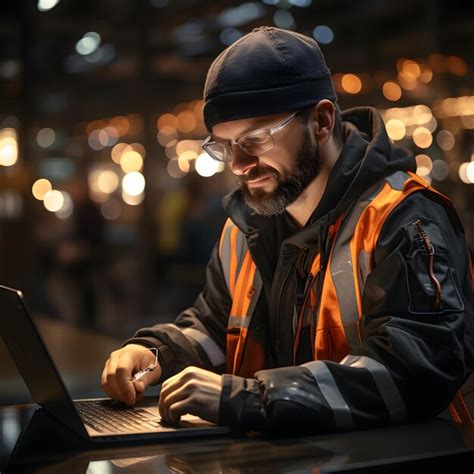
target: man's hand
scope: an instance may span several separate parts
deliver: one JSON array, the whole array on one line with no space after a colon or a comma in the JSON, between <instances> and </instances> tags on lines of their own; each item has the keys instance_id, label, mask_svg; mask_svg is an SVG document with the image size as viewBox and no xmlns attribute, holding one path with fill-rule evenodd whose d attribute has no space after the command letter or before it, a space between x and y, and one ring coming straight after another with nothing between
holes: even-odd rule
<instances>
[{"instance_id":1,"label":"man's hand","mask_svg":"<svg viewBox=\"0 0 474 474\"><path fill-rule=\"evenodd\" d=\"M111 398L117 400L133 405L142 399L144 395L145 388L160 378L162 370L159 362L154 370L147 373L133 384L131 380L134 373L142 370L155 363L155 354L144 346L134 344L130 344L112 353L106 363L102 375L101 383L103 391Z\"/></svg>"},{"instance_id":2,"label":"man's hand","mask_svg":"<svg viewBox=\"0 0 474 474\"><path fill-rule=\"evenodd\" d=\"M198 416L214 423L218 423L220 398L222 389L221 384L222 376L206 370L191 366L186 368L181 372L165 381L162 386L159 402L159 410L162 417L165 421L175 424L179 422L181 416L188 413Z\"/></svg>"}]
</instances>

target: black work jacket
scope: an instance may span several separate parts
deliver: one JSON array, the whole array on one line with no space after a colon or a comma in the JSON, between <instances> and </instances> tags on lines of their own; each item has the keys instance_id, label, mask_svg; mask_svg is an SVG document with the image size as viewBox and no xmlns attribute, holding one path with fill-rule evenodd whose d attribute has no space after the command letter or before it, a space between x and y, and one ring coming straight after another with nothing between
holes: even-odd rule
<instances>
[{"instance_id":1,"label":"black work jacket","mask_svg":"<svg viewBox=\"0 0 474 474\"><path fill-rule=\"evenodd\" d=\"M473 367L473 296L464 231L454 211L433 194L419 191L412 194L399 204L386 220L373 255L374 269L367 279L363 297L362 343L350 354L380 363L389 373L406 408L406 420L413 420L435 415L445 409ZM397 171L415 171L415 161L409 153L391 145L377 110L368 107L351 109L343 112L345 143L331 174L324 194L307 225L296 232L282 215L267 219L250 211L238 190L226 197L224 205L230 217L243 233L263 282L263 290L255 311L251 330L257 332L266 349L265 368L248 379L225 373L220 408L220 422L241 430L273 430L318 432L338 429L336 413L321 382L317 381L305 367L293 364L294 331L290 328L299 284L295 271L300 255L296 250L301 242L313 241L314 251L321 251L326 245L328 226L355 202L361 194L380 180ZM164 379L193 364L222 374L226 364L219 358L211 360L205 346L189 335L196 331L210 339L225 354L227 323L232 302L226 284L216 245L209 262L204 288L193 306L180 314L173 325L163 324L141 329L128 342L158 347ZM415 244L414 237L406 228L417 219L423 219L433 226L441 260L437 270L450 275L444 289L449 310L441 314L426 308L423 294L411 294L412 277L403 270ZM381 426L391 422L390 414L376 381L369 371L342 366L338 361L323 361L340 396L350 412L354 428ZM311 356L303 351L298 358L300 364ZM409 300L414 302L414 310L405 304Z\"/></svg>"}]
</instances>

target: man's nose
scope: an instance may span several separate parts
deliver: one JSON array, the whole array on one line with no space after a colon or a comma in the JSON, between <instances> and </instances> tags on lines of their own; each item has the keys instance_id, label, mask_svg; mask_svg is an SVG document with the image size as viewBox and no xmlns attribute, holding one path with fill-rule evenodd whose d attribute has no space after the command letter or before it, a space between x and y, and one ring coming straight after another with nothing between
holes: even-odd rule
<instances>
[{"instance_id":1,"label":"man's nose","mask_svg":"<svg viewBox=\"0 0 474 474\"><path fill-rule=\"evenodd\" d=\"M234 146L232 152L233 150L233 156L230 166L231 170L234 174L238 176L247 174L250 170L258 165L258 157L256 156L250 155L241 150L238 146Z\"/></svg>"}]
</instances>

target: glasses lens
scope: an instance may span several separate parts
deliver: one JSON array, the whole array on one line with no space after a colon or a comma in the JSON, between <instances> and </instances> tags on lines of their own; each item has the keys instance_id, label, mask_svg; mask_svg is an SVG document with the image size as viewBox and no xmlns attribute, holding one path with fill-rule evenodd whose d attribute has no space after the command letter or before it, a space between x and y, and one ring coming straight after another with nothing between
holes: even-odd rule
<instances>
[{"instance_id":1,"label":"glasses lens","mask_svg":"<svg viewBox=\"0 0 474 474\"><path fill-rule=\"evenodd\" d=\"M255 156L263 153L271 149L274 145L272 135L266 130L262 130L244 136L236 142L242 150L248 154Z\"/></svg>"},{"instance_id":2,"label":"glasses lens","mask_svg":"<svg viewBox=\"0 0 474 474\"><path fill-rule=\"evenodd\" d=\"M224 143L216 142L207 144L203 147L208 154L214 159L218 161L224 161L224 162L232 160L232 153L228 145Z\"/></svg>"}]
</instances>

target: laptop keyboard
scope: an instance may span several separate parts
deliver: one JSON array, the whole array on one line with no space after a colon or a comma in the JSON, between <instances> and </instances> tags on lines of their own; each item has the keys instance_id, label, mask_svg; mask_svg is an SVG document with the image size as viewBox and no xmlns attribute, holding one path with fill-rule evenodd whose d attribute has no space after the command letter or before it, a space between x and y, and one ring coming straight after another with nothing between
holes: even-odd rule
<instances>
[{"instance_id":1,"label":"laptop keyboard","mask_svg":"<svg viewBox=\"0 0 474 474\"><path fill-rule=\"evenodd\" d=\"M88 400L86 401L75 401L74 404L78 411L84 423L100 433L107 432L121 433L126 432L143 432L152 430L156 432L161 425L158 418L145 410L138 408L129 407L121 403L110 400Z\"/></svg>"}]
</instances>

